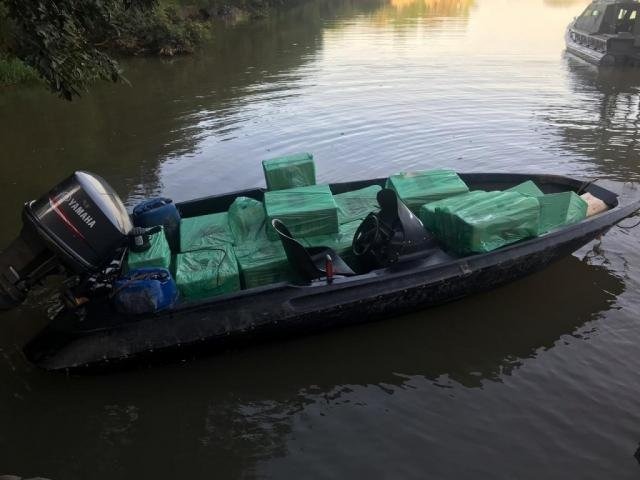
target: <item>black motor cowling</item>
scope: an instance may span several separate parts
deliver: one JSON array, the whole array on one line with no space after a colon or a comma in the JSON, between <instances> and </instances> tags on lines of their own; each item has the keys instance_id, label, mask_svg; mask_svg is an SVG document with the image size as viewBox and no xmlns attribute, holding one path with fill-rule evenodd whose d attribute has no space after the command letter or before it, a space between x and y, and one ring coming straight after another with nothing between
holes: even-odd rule
<instances>
[{"instance_id":1,"label":"black motor cowling","mask_svg":"<svg viewBox=\"0 0 640 480\"><path fill-rule=\"evenodd\" d=\"M112 260L117 249L125 244L132 227L130 218L121 200L112 188L99 176L83 171L77 171L38 200L26 203L23 210L23 227L19 236L0 255L0 310L15 307L23 301L30 287L45 276L61 269L72 274L87 274L98 271Z\"/></svg>"}]
</instances>

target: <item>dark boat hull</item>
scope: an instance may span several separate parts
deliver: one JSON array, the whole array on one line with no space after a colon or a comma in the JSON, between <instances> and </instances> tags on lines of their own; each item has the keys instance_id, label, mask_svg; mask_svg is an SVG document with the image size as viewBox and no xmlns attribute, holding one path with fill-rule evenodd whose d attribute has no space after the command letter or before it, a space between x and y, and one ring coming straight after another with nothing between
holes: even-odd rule
<instances>
[{"instance_id":1,"label":"dark boat hull","mask_svg":"<svg viewBox=\"0 0 640 480\"><path fill-rule=\"evenodd\" d=\"M611 47L613 38L603 38L599 35L589 35L574 31L570 26L565 36L566 51L596 66L607 67L634 66L640 65L640 48L636 47L633 41L630 42L626 39L615 44L617 46Z\"/></svg>"},{"instance_id":2,"label":"dark boat hull","mask_svg":"<svg viewBox=\"0 0 640 480\"><path fill-rule=\"evenodd\" d=\"M280 284L227 295L208 302L186 305L169 313L134 319L119 318L98 308L91 318L80 326L72 314L67 314L53 322L26 346L25 351L30 360L48 370L73 370L109 368L129 363L204 352L209 353L235 344L315 331L376 320L388 316L433 306L487 290L530 274L573 252L604 233L613 225L637 210L640 206L638 201L619 206L614 193L596 186L587 188L615 208L605 213L569 227L489 253L456 259L434 257L400 264L353 278L337 279L331 284L320 282L307 286ZM539 184L547 182L550 190L580 186L580 181L563 177L543 176L475 174L464 176L466 181L484 188L500 183L510 185L531 178ZM197 204L184 204L187 211ZM223 197L214 197L223 203L227 200Z\"/></svg>"},{"instance_id":3,"label":"dark boat hull","mask_svg":"<svg viewBox=\"0 0 640 480\"><path fill-rule=\"evenodd\" d=\"M599 52L572 41L567 41L566 46L566 51L596 66L610 66L615 65L615 57L604 60L606 53L604 52Z\"/></svg>"}]
</instances>

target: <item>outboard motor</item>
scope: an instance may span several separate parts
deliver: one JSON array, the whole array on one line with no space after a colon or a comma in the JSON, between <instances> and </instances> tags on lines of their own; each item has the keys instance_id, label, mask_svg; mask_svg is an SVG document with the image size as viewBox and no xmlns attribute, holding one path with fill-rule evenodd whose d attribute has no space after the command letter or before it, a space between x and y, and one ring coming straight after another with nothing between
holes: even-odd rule
<instances>
[{"instance_id":1,"label":"outboard motor","mask_svg":"<svg viewBox=\"0 0 640 480\"><path fill-rule=\"evenodd\" d=\"M426 230L421 222L398 197L395 191L390 189L383 189L376 195L381 211L370 213L364 220L355 233L353 243L353 251L364 268L378 268L387 266L397 262L404 258L412 258L429 255L430 251L436 244L435 238Z\"/></svg>"},{"instance_id":2,"label":"outboard motor","mask_svg":"<svg viewBox=\"0 0 640 480\"><path fill-rule=\"evenodd\" d=\"M112 188L99 176L83 171L77 171L38 200L26 203L23 212L23 227L19 236L0 255L0 309L11 309L23 302L30 288L37 282L47 275L61 271L70 274L91 274L99 271L112 261L117 250L125 244L132 227L130 218L121 200Z\"/></svg>"}]
</instances>

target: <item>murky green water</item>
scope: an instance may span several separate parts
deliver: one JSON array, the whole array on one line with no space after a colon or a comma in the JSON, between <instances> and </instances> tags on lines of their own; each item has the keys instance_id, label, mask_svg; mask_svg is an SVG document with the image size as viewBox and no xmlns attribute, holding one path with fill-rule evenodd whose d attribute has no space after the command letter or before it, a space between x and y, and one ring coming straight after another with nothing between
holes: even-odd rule
<instances>
[{"instance_id":1,"label":"murky green water","mask_svg":"<svg viewBox=\"0 0 640 480\"><path fill-rule=\"evenodd\" d=\"M40 372L23 359L19 346L45 321L33 303L0 318L0 473L63 479L164 478L520 478L638 478L640 467L633 456L640 440L640 261L638 232L613 229L594 253L590 246L545 271L495 291L417 314L301 339L247 349L187 363L100 377L67 377ZM615 181L640 180L640 74L601 72L563 54L563 28L585 3L544 0L394 0L387 2L317 0L264 21L217 30L213 44L194 56L172 60L138 59L124 64L131 86L101 85L78 102L69 105L35 88L0 91L0 140L3 168L0 183L1 244L16 235L22 201L38 196L75 168L92 170L108 179L130 204L158 192L179 200L263 183L259 160L304 149L314 153L321 182L381 176L403 169L448 166L464 171L535 171L569 173Z\"/></svg>"}]
</instances>

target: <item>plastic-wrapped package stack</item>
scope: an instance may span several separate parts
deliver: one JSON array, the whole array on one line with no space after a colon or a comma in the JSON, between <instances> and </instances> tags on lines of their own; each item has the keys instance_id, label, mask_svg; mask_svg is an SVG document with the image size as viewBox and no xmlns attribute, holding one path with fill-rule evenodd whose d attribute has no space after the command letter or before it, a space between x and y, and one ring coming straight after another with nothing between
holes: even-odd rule
<instances>
[{"instance_id":1,"label":"plastic-wrapped package stack","mask_svg":"<svg viewBox=\"0 0 640 480\"><path fill-rule=\"evenodd\" d=\"M328 185L314 185L310 186L266 192L264 197L267 222L267 235L269 239L274 240L279 239L271 224L272 219L280 219L295 237L302 237L338 233L338 210Z\"/></svg>"},{"instance_id":2,"label":"plastic-wrapped package stack","mask_svg":"<svg viewBox=\"0 0 640 480\"><path fill-rule=\"evenodd\" d=\"M543 234L560 227L576 223L586 218L588 209L588 203L574 192L570 191L549 194L545 194L537 187L533 181L529 180L508 190L536 197L540 204L540 222L538 234Z\"/></svg>"},{"instance_id":3,"label":"plastic-wrapped package stack","mask_svg":"<svg viewBox=\"0 0 640 480\"><path fill-rule=\"evenodd\" d=\"M278 282L291 280L293 277L293 272L288 261L283 247L280 241L267 241L248 243L240 245L235 248L235 252L244 288L252 288Z\"/></svg>"},{"instance_id":4,"label":"plastic-wrapped package stack","mask_svg":"<svg viewBox=\"0 0 640 480\"><path fill-rule=\"evenodd\" d=\"M169 268L171 261L171 252L170 247L165 235L164 230L150 236L150 247L147 251L141 252L134 252L130 250L128 254L127 265L129 270L146 267L154 267Z\"/></svg>"},{"instance_id":5,"label":"plastic-wrapped package stack","mask_svg":"<svg viewBox=\"0 0 640 480\"><path fill-rule=\"evenodd\" d=\"M262 162L265 179L268 190L277 190L314 185L316 182L315 167L312 154L307 153L296 154L267 160Z\"/></svg>"},{"instance_id":6,"label":"plastic-wrapped package stack","mask_svg":"<svg viewBox=\"0 0 640 480\"><path fill-rule=\"evenodd\" d=\"M195 251L223 245L231 245L233 242L233 237L229 225L227 212L217 213L195 217L183 218L180 223L180 252L186 252Z\"/></svg>"},{"instance_id":7,"label":"plastic-wrapped package stack","mask_svg":"<svg viewBox=\"0 0 640 480\"><path fill-rule=\"evenodd\" d=\"M544 194L533 181L528 180L505 191L510 191L520 193L526 195L537 197L543 196Z\"/></svg>"},{"instance_id":8,"label":"plastic-wrapped package stack","mask_svg":"<svg viewBox=\"0 0 640 480\"><path fill-rule=\"evenodd\" d=\"M396 191L399 197L407 206L411 210L417 214L423 204L428 203L468 192L469 190L467 186L453 170L434 170L415 172L404 172L393 175L388 178L386 186Z\"/></svg>"},{"instance_id":9,"label":"plastic-wrapped package stack","mask_svg":"<svg viewBox=\"0 0 640 480\"><path fill-rule=\"evenodd\" d=\"M379 211L379 206L377 200L377 194L382 188L376 184L368 187L335 195L334 197L338 210L338 220L340 224L346 224L358 220L362 221L369 213Z\"/></svg>"},{"instance_id":10,"label":"plastic-wrapped package stack","mask_svg":"<svg viewBox=\"0 0 640 480\"><path fill-rule=\"evenodd\" d=\"M485 191L477 190L439 201L433 202L423 205L419 211L419 217L426 229L435 233L438 227L436 223L435 209L439 206L446 206L452 210L461 207L486 193ZM533 181L529 180L507 190L507 192L514 192L529 196L540 197L544 195L543 193L536 185Z\"/></svg>"},{"instance_id":11,"label":"plastic-wrapped package stack","mask_svg":"<svg viewBox=\"0 0 640 480\"><path fill-rule=\"evenodd\" d=\"M243 288L251 288L292 279L292 271L288 263L285 252L280 240L271 241L267 238L265 229L266 221L265 211L263 203L256 200L239 196L229 208L229 222L235 243L234 249L237 260Z\"/></svg>"},{"instance_id":12,"label":"plastic-wrapped package stack","mask_svg":"<svg viewBox=\"0 0 640 480\"><path fill-rule=\"evenodd\" d=\"M240 245L247 242L266 241L266 236L265 229L266 221L265 212L263 203L254 199L246 197L237 197L230 207L228 213L228 222L233 238L235 245Z\"/></svg>"},{"instance_id":13,"label":"plastic-wrapped package stack","mask_svg":"<svg viewBox=\"0 0 640 480\"><path fill-rule=\"evenodd\" d=\"M540 204L537 198L515 192L477 192L467 195L461 203L454 198L441 201L432 211L436 218L427 222L436 225L433 232L447 249L462 255L489 252L509 244L537 235L540 221ZM422 216L430 209L424 207L421 211Z\"/></svg>"},{"instance_id":14,"label":"plastic-wrapped package stack","mask_svg":"<svg viewBox=\"0 0 640 480\"><path fill-rule=\"evenodd\" d=\"M472 191L467 193L453 197L429 203L423 205L419 211L418 216L427 230L437 236L443 231L444 227L443 222L448 219L445 216L436 214L436 210L445 208L451 211L455 211L473 203L475 199L483 197L488 192L482 191Z\"/></svg>"},{"instance_id":15,"label":"plastic-wrapped package stack","mask_svg":"<svg viewBox=\"0 0 640 480\"><path fill-rule=\"evenodd\" d=\"M181 294L186 300L195 300L235 291L240 289L240 279L237 262L232 248L228 245L223 247L181 253L176 256L175 275L176 283Z\"/></svg>"},{"instance_id":16,"label":"plastic-wrapped package stack","mask_svg":"<svg viewBox=\"0 0 640 480\"><path fill-rule=\"evenodd\" d=\"M549 194L538 197L540 204L540 222L538 234L543 234L560 227L576 223L586 218L588 206L587 202L575 193L571 191Z\"/></svg>"}]
</instances>

